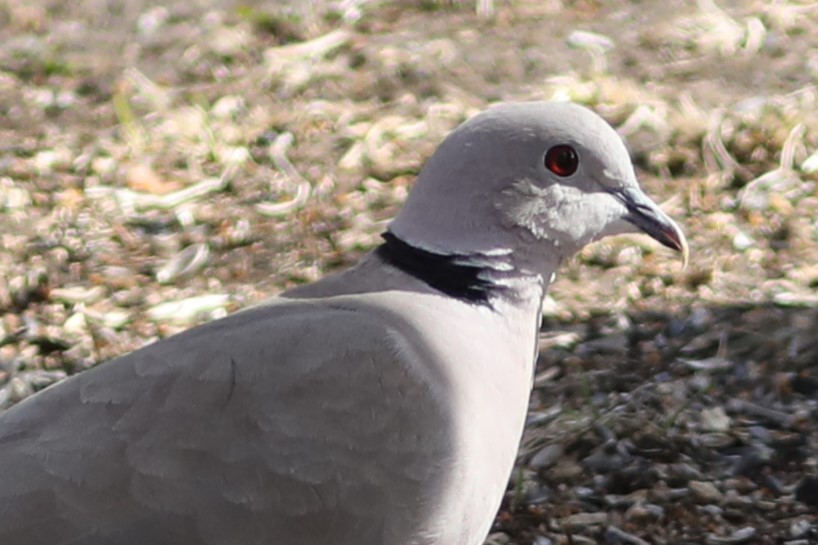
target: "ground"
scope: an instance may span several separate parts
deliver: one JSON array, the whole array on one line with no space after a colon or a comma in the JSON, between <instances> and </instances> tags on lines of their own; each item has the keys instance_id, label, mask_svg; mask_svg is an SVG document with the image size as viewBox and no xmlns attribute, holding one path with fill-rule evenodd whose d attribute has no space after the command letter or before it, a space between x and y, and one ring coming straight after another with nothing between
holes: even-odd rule
<instances>
[{"instance_id":1,"label":"ground","mask_svg":"<svg viewBox=\"0 0 818 545\"><path fill-rule=\"evenodd\" d=\"M641 237L621 237L594 244L565 266L547 301L530 423L510 489L489 540L495 543L709 543L818 543L818 424L818 154L818 5L785 1L641 1L495 0L492 14L465 0L232 2L44 1L0 0L0 400L3 408L56 381L127 351L352 263L377 243L386 221L396 212L423 161L449 130L474 113L499 100L569 98L590 106L611 122L626 139L644 186L683 227L690 238L691 264L684 271L669 252Z\"/></svg>"}]
</instances>

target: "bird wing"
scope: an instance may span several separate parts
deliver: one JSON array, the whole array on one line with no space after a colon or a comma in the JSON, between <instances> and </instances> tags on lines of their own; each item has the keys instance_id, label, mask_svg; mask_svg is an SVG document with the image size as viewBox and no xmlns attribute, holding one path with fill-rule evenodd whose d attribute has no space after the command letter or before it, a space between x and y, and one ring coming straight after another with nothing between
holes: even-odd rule
<instances>
[{"instance_id":1,"label":"bird wing","mask_svg":"<svg viewBox=\"0 0 818 545\"><path fill-rule=\"evenodd\" d=\"M419 376L400 326L349 305L335 306L326 302L293 301L256 307L163 340L62 382L0 415L0 542L21 545L92 545L114 543L209 545L300 544L371 544L401 541L413 532L423 532L423 523L439 495L441 462L452 459L449 421L442 404L441 386Z\"/></svg>"}]
</instances>

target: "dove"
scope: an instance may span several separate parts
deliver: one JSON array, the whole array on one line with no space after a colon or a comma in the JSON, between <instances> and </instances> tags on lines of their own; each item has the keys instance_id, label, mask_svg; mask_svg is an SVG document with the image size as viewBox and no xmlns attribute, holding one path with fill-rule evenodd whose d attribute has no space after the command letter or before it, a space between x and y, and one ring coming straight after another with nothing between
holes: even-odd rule
<instances>
[{"instance_id":1,"label":"dove","mask_svg":"<svg viewBox=\"0 0 818 545\"><path fill-rule=\"evenodd\" d=\"M494 106L468 120L448 135L422 168L403 208L388 226L382 243L353 267L222 318L156 342L71 377L28 398L0 415L0 542L21 545L153 544L157 545L479 545L486 538L508 483L525 422L534 369L542 301L558 267L584 246L612 234L643 233L688 258L688 246L681 228L640 189L625 145L612 127L589 109L567 102L522 102Z\"/></svg>"}]
</instances>

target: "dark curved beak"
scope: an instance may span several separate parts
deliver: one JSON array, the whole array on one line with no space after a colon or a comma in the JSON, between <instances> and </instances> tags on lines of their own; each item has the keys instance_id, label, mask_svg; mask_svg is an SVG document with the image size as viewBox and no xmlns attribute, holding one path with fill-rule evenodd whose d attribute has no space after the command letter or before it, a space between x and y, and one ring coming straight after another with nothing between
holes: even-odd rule
<instances>
[{"instance_id":1,"label":"dark curved beak","mask_svg":"<svg viewBox=\"0 0 818 545\"><path fill-rule=\"evenodd\" d=\"M627 209L624 219L663 245L681 253L684 268L687 266L689 255L689 247L685 236L679 226L639 189L632 188L615 189L613 193Z\"/></svg>"}]
</instances>

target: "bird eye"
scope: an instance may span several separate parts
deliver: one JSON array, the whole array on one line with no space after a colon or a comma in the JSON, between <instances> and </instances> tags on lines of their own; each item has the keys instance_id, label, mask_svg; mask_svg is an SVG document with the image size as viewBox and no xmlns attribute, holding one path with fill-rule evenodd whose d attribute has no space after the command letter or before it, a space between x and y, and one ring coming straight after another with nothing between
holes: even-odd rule
<instances>
[{"instance_id":1,"label":"bird eye","mask_svg":"<svg viewBox=\"0 0 818 545\"><path fill-rule=\"evenodd\" d=\"M578 167L579 161L578 155L574 148L568 145L561 144L551 147L546 153L544 159L544 165L552 172L561 177L566 177L575 173Z\"/></svg>"}]
</instances>

